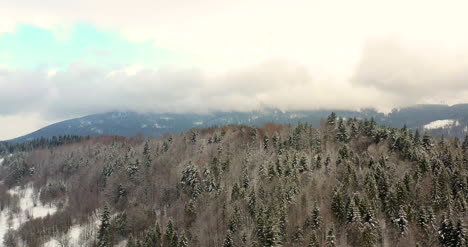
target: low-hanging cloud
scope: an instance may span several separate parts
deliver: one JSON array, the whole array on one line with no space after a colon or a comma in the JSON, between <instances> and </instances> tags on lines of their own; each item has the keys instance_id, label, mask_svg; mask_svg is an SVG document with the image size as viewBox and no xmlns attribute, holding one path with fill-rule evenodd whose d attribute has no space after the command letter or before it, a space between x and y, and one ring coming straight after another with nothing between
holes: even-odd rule
<instances>
[{"instance_id":1,"label":"low-hanging cloud","mask_svg":"<svg viewBox=\"0 0 468 247\"><path fill-rule=\"evenodd\" d=\"M48 118L62 118L116 110L126 110L144 112L197 112L201 113L215 111L248 111L267 106L288 110L297 110L338 107L345 108L357 108L369 105L380 96L373 89L354 87L344 82L321 81L325 79L313 75L303 66L283 61L275 60L218 74L209 74L200 69L181 69L169 68L132 70L122 67L110 70L76 63L65 70L60 70L50 73L46 70L12 70L4 69L0 76L0 87L8 89L0 92L3 107L0 108L0 116L21 112L39 113ZM366 97L360 96L364 92Z\"/></svg>"},{"instance_id":2,"label":"low-hanging cloud","mask_svg":"<svg viewBox=\"0 0 468 247\"><path fill-rule=\"evenodd\" d=\"M468 99L468 50L464 47L447 47L431 45L423 42L412 42L394 37L375 39L367 42L363 49L362 56L351 79L353 85L373 88L378 91L385 92L389 97L393 95L396 99L395 104L407 105L421 103L465 103Z\"/></svg>"}]
</instances>

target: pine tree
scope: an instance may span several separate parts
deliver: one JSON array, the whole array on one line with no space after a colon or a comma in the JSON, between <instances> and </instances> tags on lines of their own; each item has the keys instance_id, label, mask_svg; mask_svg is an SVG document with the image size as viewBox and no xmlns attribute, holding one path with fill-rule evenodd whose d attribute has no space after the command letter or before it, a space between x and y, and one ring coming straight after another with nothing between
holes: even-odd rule
<instances>
[{"instance_id":1,"label":"pine tree","mask_svg":"<svg viewBox=\"0 0 468 247\"><path fill-rule=\"evenodd\" d=\"M319 230L321 226L322 220L319 209L317 206L315 206L312 211L310 216L307 217L305 221L304 226L305 229L310 228L313 230Z\"/></svg>"},{"instance_id":2,"label":"pine tree","mask_svg":"<svg viewBox=\"0 0 468 247\"><path fill-rule=\"evenodd\" d=\"M273 165L274 164L270 164L268 168L268 176L270 180L277 176L275 168Z\"/></svg>"},{"instance_id":3,"label":"pine tree","mask_svg":"<svg viewBox=\"0 0 468 247\"><path fill-rule=\"evenodd\" d=\"M112 245L111 241L110 240L110 213L108 208L107 205L106 205L101 216L101 222L97 238L99 247L107 247Z\"/></svg>"},{"instance_id":4,"label":"pine tree","mask_svg":"<svg viewBox=\"0 0 468 247\"><path fill-rule=\"evenodd\" d=\"M259 166L258 172L258 176L261 178L265 178L267 173L265 169L265 167L263 163L262 162Z\"/></svg>"},{"instance_id":5,"label":"pine tree","mask_svg":"<svg viewBox=\"0 0 468 247\"><path fill-rule=\"evenodd\" d=\"M355 203L355 199L353 198L352 198L349 203L348 207L347 208L347 221L350 223L359 223L361 220L361 216L358 208Z\"/></svg>"},{"instance_id":6,"label":"pine tree","mask_svg":"<svg viewBox=\"0 0 468 247\"><path fill-rule=\"evenodd\" d=\"M197 141L197 132L193 131L191 132L191 136L190 140L192 144L195 144Z\"/></svg>"},{"instance_id":7,"label":"pine tree","mask_svg":"<svg viewBox=\"0 0 468 247\"><path fill-rule=\"evenodd\" d=\"M170 246L173 240L175 233L174 227L172 221L173 220L169 220L166 226L166 231L164 237L165 246Z\"/></svg>"},{"instance_id":8,"label":"pine tree","mask_svg":"<svg viewBox=\"0 0 468 247\"><path fill-rule=\"evenodd\" d=\"M234 208L234 211L230 218L228 227L230 231L234 233L237 232L240 227L240 211L238 207L236 205Z\"/></svg>"},{"instance_id":9,"label":"pine tree","mask_svg":"<svg viewBox=\"0 0 468 247\"><path fill-rule=\"evenodd\" d=\"M160 227L158 222L155 227L148 232L145 239L144 246L150 247L160 247L161 245L161 232Z\"/></svg>"},{"instance_id":10,"label":"pine tree","mask_svg":"<svg viewBox=\"0 0 468 247\"><path fill-rule=\"evenodd\" d=\"M374 229L368 225L366 225L362 231L361 236L359 243L359 246L362 247L374 247L377 241L377 237Z\"/></svg>"},{"instance_id":11,"label":"pine tree","mask_svg":"<svg viewBox=\"0 0 468 247\"><path fill-rule=\"evenodd\" d=\"M407 219L406 212L402 209L400 209L398 215L398 216L395 220L394 218L394 222L398 228L399 231L401 235L405 235L407 233L408 229L408 224L409 224Z\"/></svg>"},{"instance_id":12,"label":"pine tree","mask_svg":"<svg viewBox=\"0 0 468 247\"><path fill-rule=\"evenodd\" d=\"M326 246L329 247L335 247L336 245L336 239L334 234L334 230L333 227L331 227L328 232L326 238Z\"/></svg>"},{"instance_id":13,"label":"pine tree","mask_svg":"<svg viewBox=\"0 0 468 247\"><path fill-rule=\"evenodd\" d=\"M304 234L302 228L299 226L297 226L295 232L294 231L293 241L297 243L302 241L303 240L303 236Z\"/></svg>"},{"instance_id":14,"label":"pine tree","mask_svg":"<svg viewBox=\"0 0 468 247\"><path fill-rule=\"evenodd\" d=\"M258 241L263 245L266 241L266 235L267 227L266 222L265 209L262 207L260 207L260 208L257 215L256 224L256 233Z\"/></svg>"},{"instance_id":15,"label":"pine tree","mask_svg":"<svg viewBox=\"0 0 468 247\"><path fill-rule=\"evenodd\" d=\"M232 238L232 234L230 230L228 230L226 236L226 238L225 238L223 246L226 247L234 247L234 242Z\"/></svg>"},{"instance_id":16,"label":"pine tree","mask_svg":"<svg viewBox=\"0 0 468 247\"><path fill-rule=\"evenodd\" d=\"M275 163L276 171L278 175L278 176L282 176L283 174L283 169L280 161L279 158L277 158Z\"/></svg>"},{"instance_id":17,"label":"pine tree","mask_svg":"<svg viewBox=\"0 0 468 247\"><path fill-rule=\"evenodd\" d=\"M298 168L300 173L302 173L309 170L309 166L308 164L307 157L304 155L302 155L299 162L299 168Z\"/></svg>"},{"instance_id":18,"label":"pine tree","mask_svg":"<svg viewBox=\"0 0 468 247\"><path fill-rule=\"evenodd\" d=\"M439 229L438 234L439 232L439 241L442 246L454 246L452 245L453 241L452 237L453 231L453 224L451 220L446 217L446 215L443 215L442 218Z\"/></svg>"},{"instance_id":19,"label":"pine tree","mask_svg":"<svg viewBox=\"0 0 468 247\"><path fill-rule=\"evenodd\" d=\"M353 137L353 138L357 136L358 134L358 128L357 128L355 123L353 122L351 125L351 137Z\"/></svg>"},{"instance_id":20,"label":"pine tree","mask_svg":"<svg viewBox=\"0 0 468 247\"><path fill-rule=\"evenodd\" d=\"M316 160L315 164L315 168L319 170L319 168L320 170L322 166L321 161L322 163L321 158L321 156L319 155L318 154Z\"/></svg>"},{"instance_id":21,"label":"pine tree","mask_svg":"<svg viewBox=\"0 0 468 247\"><path fill-rule=\"evenodd\" d=\"M248 171L246 166L243 167L242 179L241 184L242 184L242 188L245 190L247 190L249 186L250 182L250 179Z\"/></svg>"},{"instance_id":22,"label":"pine tree","mask_svg":"<svg viewBox=\"0 0 468 247\"><path fill-rule=\"evenodd\" d=\"M182 233L178 246L179 247L188 247L188 241L184 233Z\"/></svg>"},{"instance_id":23,"label":"pine tree","mask_svg":"<svg viewBox=\"0 0 468 247\"><path fill-rule=\"evenodd\" d=\"M282 203L279 209L279 217L278 222L279 234L280 240L284 242L286 239L286 235L287 219L287 209L285 204L283 203Z\"/></svg>"},{"instance_id":24,"label":"pine tree","mask_svg":"<svg viewBox=\"0 0 468 247\"><path fill-rule=\"evenodd\" d=\"M467 136L466 134L463 142L462 145L462 149L466 151L468 150L468 133Z\"/></svg>"},{"instance_id":25,"label":"pine tree","mask_svg":"<svg viewBox=\"0 0 468 247\"><path fill-rule=\"evenodd\" d=\"M341 142L344 143L348 142L349 138L345 125L343 124L343 120L340 118L338 126L338 131L336 135L336 139Z\"/></svg>"},{"instance_id":26,"label":"pine tree","mask_svg":"<svg viewBox=\"0 0 468 247\"><path fill-rule=\"evenodd\" d=\"M143 155L145 158L145 164L148 168L151 164L152 160L150 153L150 150L148 141L146 141L144 146Z\"/></svg>"},{"instance_id":27,"label":"pine tree","mask_svg":"<svg viewBox=\"0 0 468 247\"><path fill-rule=\"evenodd\" d=\"M239 183L234 183L231 194L231 199L232 201L236 201L236 200L240 199L241 195L240 188L238 184Z\"/></svg>"},{"instance_id":28,"label":"pine tree","mask_svg":"<svg viewBox=\"0 0 468 247\"><path fill-rule=\"evenodd\" d=\"M256 198L255 189L254 191L253 189L249 195L248 208L250 216L255 218L256 214Z\"/></svg>"},{"instance_id":29,"label":"pine tree","mask_svg":"<svg viewBox=\"0 0 468 247\"><path fill-rule=\"evenodd\" d=\"M310 236L309 243L308 242L308 247L318 247L320 246L316 236L315 232L312 232Z\"/></svg>"},{"instance_id":30,"label":"pine tree","mask_svg":"<svg viewBox=\"0 0 468 247\"><path fill-rule=\"evenodd\" d=\"M344 203L343 198L340 192L341 191L339 191L335 189L334 192L332 199L332 205L331 205L333 213L334 213L338 220L343 221L345 221L346 217L346 209Z\"/></svg>"},{"instance_id":31,"label":"pine tree","mask_svg":"<svg viewBox=\"0 0 468 247\"><path fill-rule=\"evenodd\" d=\"M337 116L335 112L333 112L328 116L327 120L327 124L331 126L335 126L336 122Z\"/></svg>"},{"instance_id":32,"label":"pine tree","mask_svg":"<svg viewBox=\"0 0 468 247\"><path fill-rule=\"evenodd\" d=\"M264 234L264 246L276 246L281 245L281 239L279 227L276 221L271 209L270 209L265 212L265 218L266 226Z\"/></svg>"},{"instance_id":33,"label":"pine tree","mask_svg":"<svg viewBox=\"0 0 468 247\"><path fill-rule=\"evenodd\" d=\"M202 190L200 175L198 170L190 161L186 168L182 171L182 177L180 183L184 189L191 197L195 199L196 198L201 194Z\"/></svg>"},{"instance_id":34,"label":"pine tree","mask_svg":"<svg viewBox=\"0 0 468 247\"><path fill-rule=\"evenodd\" d=\"M178 233L176 232L174 232L173 236L170 243L170 247L178 247L179 241Z\"/></svg>"},{"instance_id":35,"label":"pine tree","mask_svg":"<svg viewBox=\"0 0 468 247\"><path fill-rule=\"evenodd\" d=\"M467 247L468 245L468 244L465 232L464 233L464 228L460 219L458 219L456 226L453 233L453 241L452 246L457 247Z\"/></svg>"},{"instance_id":36,"label":"pine tree","mask_svg":"<svg viewBox=\"0 0 468 247\"><path fill-rule=\"evenodd\" d=\"M427 150L431 149L433 145L431 136L426 132L423 136L422 143L425 149Z\"/></svg>"},{"instance_id":37,"label":"pine tree","mask_svg":"<svg viewBox=\"0 0 468 247\"><path fill-rule=\"evenodd\" d=\"M269 140L268 136L265 135L263 139L263 146L264 150L267 150L269 145Z\"/></svg>"},{"instance_id":38,"label":"pine tree","mask_svg":"<svg viewBox=\"0 0 468 247\"><path fill-rule=\"evenodd\" d=\"M196 219L196 208L194 200L190 199L186 204L184 209L185 215L186 216L185 218L186 224L189 228Z\"/></svg>"}]
</instances>

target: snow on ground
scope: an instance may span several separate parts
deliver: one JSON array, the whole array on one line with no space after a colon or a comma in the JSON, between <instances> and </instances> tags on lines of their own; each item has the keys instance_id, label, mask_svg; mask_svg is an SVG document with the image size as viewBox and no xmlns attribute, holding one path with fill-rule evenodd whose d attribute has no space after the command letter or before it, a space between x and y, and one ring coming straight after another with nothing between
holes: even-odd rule
<instances>
[{"instance_id":1,"label":"snow on ground","mask_svg":"<svg viewBox=\"0 0 468 247\"><path fill-rule=\"evenodd\" d=\"M447 119L445 120L437 120L424 125L424 129L433 129L446 128L452 126L458 126L460 121L451 119Z\"/></svg>"},{"instance_id":2,"label":"snow on ground","mask_svg":"<svg viewBox=\"0 0 468 247\"><path fill-rule=\"evenodd\" d=\"M18 229L20 225L26 222L30 219L38 218L43 217L54 214L58 209L53 205L42 205L38 199L38 196L34 194L34 189L30 184L22 188L18 186L12 189L8 190L8 193L12 195L17 195L19 198L19 211L17 214L13 213L7 208L6 208L0 212L0 247L3 243L3 237L10 227L14 230Z\"/></svg>"},{"instance_id":3,"label":"snow on ground","mask_svg":"<svg viewBox=\"0 0 468 247\"><path fill-rule=\"evenodd\" d=\"M63 246L65 242L72 247L89 246L89 242L86 241L93 240L96 236L100 223L99 212L97 215L89 219L89 223L81 225L77 224L72 225L67 233L61 236L56 236L54 237L43 245L45 247L59 247Z\"/></svg>"},{"instance_id":4,"label":"snow on ground","mask_svg":"<svg viewBox=\"0 0 468 247\"><path fill-rule=\"evenodd\" d=\"M71 227L67 233L67 234L53 238L49 241L44 244L44 247L58 247L63 246L63 243L66 242L68 243L68 246L81 246L80 241L81 243L80 239L81 233L85 231L85 226L84 226L76 224L72 226Z\"/></svg>"}]
</instances>

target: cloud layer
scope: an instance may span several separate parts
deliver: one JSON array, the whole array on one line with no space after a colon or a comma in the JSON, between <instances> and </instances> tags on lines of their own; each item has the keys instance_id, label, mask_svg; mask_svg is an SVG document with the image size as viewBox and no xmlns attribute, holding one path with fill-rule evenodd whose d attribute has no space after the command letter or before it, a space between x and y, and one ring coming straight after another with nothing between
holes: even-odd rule
<instances>
[{"instance_id":1,"label":"cloud layer","mask_svg":"<svg viewBox=\"0 0 468 247\"><path fill-rule=\"evenodd\" d=\"M22 38L30 42L21 54L10 47L6 49L7 57L0 51L0 125L11 127L0 129L0 139L24 134L32 128L60 119L113 110L191 112L226 111L232 110L247 111L267 106L288 110L297 110L321 108L337 108L354 109L371 106L385 111L395 107L421 103L446 103L451 104L468 102L468 33L463 31L468 20L466 13L468 3L462 0L436 1L421 0L409 1L398 0L392 1L358 0L354 1L318 0L269 1L265 0L216 1L212 0L191 1L179 0L170 1L148 0L118 1L112 0L66 2L61 0L28 0L16 1L0 0L0 37L26 37L17 35L21 24L50 31L48 49L36 43L34 37ZM64 45L78 37L88 37L90 29L100 41L92 40L78 49ZM17 119L26 119L30 127L14 127ZM75 27L85 22L84 34L77 35ZM69 54L66 59L56 59L61 54ZM187 62L187 56L197 59Z\"/></svg>"},{"instance_id":2,"label":"cloud layer","mask_svg":"<svg viewBox=\"0 0 468 247\"><path fill-rule=\"evenodd\" d=\"M467 47L450 48L406 41L393 37L383 39L372 40L367 43L363 50L361 59L357 66L351 79L353 85L372 88L396 99L394 104L406 105L418 103L443 103L452 104L468 102L468 51Z\"/></svg>"}]
</instances>

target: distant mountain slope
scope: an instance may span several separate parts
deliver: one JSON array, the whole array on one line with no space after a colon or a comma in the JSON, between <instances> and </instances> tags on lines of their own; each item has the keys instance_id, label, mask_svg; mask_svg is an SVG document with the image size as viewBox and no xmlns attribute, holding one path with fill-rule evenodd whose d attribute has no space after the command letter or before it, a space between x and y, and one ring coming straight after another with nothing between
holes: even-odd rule
<instances>
[{"instance_id":1,"label":"distant mountain slope","mask_svg":"<svg viewBox=\"0 0 468 247\"><path fill-rule=\"evenodd\" d=\"M406 124L409 128L425 130L436 135L456 136L460 137L464 136L468 129L468 104L450 106L444 105L422 105L395 110L386 115L371 109L367 109L359 111L327 110L300 111L286 112L272 109L250 112L219 112L205 115L201 114L146 113L124 112L112 112L92 115L60 122L50 125L24 136L16 138L10 141L19 142L42 137L49 137L61 135L76 135L87 136L112 135L133 136L139 134L150 136L159 136L169 133L178 133L196 127L203 127L218 126L230 124L242 124L258 126L268 122L287 124L287 123L308 122L318 126L321 119L325 119L331 111L335 111L338 115L346 118L355 117L359 119L373 117L378 123L394 127L401 127ZM440 126L436 124L427 125L437 120L454 120L445 122L453 124Z\"/></svg>"}]
</instances>

